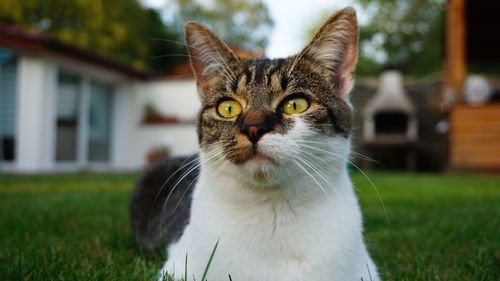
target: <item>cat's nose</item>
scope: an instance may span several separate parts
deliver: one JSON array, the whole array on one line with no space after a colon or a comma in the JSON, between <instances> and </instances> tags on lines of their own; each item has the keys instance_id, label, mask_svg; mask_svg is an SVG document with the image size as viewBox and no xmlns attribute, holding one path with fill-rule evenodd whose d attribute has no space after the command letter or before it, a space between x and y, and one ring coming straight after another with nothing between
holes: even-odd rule
<instances>
[{"instance_id":1,"label":"cat's nose","mask_svg":"<svg viewBox=\"0 0 500 281\"><path fill-rule=\"evenodd\" d=\"M254 124L244 124L242 127L241 132L246 135L251 142L255 144L259 141L259 140L263 135L271 130L272 129L266 126L265 127L265 123L258 123Z\"/></svg>"},{"instance_id":2,"label":"cat's nose","mask_svg":"<svg viewBox=\"0 0 500 281\"><path fill-rule=\"evenodd\" d=\"M241 127L241 133L247 136L250 141L254 144L258 142L261 137L268 132L273 130L275 123L274 118L268 114L261 112L250 112L244 116L243 121Z\"/></svg>"}]
</instances>

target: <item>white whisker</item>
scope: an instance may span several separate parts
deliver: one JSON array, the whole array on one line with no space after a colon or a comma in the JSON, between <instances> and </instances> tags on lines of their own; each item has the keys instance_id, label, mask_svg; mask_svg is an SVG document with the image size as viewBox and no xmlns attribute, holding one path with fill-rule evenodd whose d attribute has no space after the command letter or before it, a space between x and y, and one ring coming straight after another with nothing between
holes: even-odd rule
<instances>
[{"instance_id":1,"label":"white whisker","mask_svg":"<svg viewBox=\"0 0 500 281\"><path fill-rule=\"evenodd\" d=\"M309 171L299 163L296 161L295 160L295 164L305 172L318 186L323 192L326 196L330 198L330 196L326 190L324 188L316 179ZM301 160L297 157L294 157L294 159L299 160Z\"/></svg>"},{"instance_id":2,"label":"white whisker","mask_svg":"<svg viewBox=\"0 0 500 281\"><path fill-rule=\"evenodd\" d=\"M345 161L352 165L354 167L360 172L361 172L363 176L367 179L369 183L376 193L379 200L380 201L383 208L387 223L390 224L390 222L387 211L385 205L385 204L378 190L373 182L369 177L362 169L347 158L341 155L333 153L333 152L327 150L312 146L311 146L304 143L301 144L309 148L318 150Z\"/></svg>"}]
</instances>

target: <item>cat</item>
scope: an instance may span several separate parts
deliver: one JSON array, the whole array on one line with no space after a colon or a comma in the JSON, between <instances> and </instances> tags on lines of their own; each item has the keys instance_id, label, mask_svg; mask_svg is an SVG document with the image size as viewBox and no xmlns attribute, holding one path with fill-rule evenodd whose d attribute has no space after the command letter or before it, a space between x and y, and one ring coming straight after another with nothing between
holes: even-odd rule
<instances>
[{"instance_id":1,"label":"cat","mask_svg":"<svg viewBox=\"0 0 500 281\"><path fill-rule=\"evenodd\" d=\"M357 59L358 29L355 10L349 7L334 13L317 32L310 43L297 55L282 59L241 59L220 39L204 26L194 21L186 22L185 36L192 68L196 79L202 107L199 114L198 133L200 149L199 157L167 159L146 170L137 183L131 206L133 226L138 240L151 250L159 241L167 245L168 258L160 271L160 280L168 274L173 275L175 280L181 280L187 270L189 280L201 280L211 254L214 254L205 279L216 281L228 280L228 274L236 281L312 280L317 281L380 280L376 267L368 253L362 237L362 216L346 167L351 148L350 143L352 111L348 96L354 84L354 70Z\"/></svg>"}]
</instances>

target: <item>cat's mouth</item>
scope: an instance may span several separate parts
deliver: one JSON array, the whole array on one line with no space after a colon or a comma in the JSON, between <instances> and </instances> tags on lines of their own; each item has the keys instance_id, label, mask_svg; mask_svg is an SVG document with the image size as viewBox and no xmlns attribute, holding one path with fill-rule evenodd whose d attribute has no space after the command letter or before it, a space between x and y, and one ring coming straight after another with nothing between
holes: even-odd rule
<instances>
[{"instance_id":1,"label":"cat's mouth","mask_svg":"<svg viewBox=\"0 0 500 281\"><path fill-rule=\"evenodd\" d=\"M262 162L267 161L271 162L275 162L275 160L268 156L260 152L256 151L249 157L247 161L251 161Z\"/></svg>"},{"instance_id":2,"label":"cat's mouth","mask_svg":"<svg viewBox=\"0 0 500 281\"><path fill-rule=\"evenodd\" d=\"M277 164L277 161L266 153L261 151L258 147L257 145L252 145L254 146L249 147L243 151L240 151L239 155L235 158L234 157L234 162L238 164L246 164L246 163L254 165L256 165Z\"/></svg>"},{"instance_id":3,"label":"cat's mouth","mask_svg":"<svg viewBox=\"0 0 500 281\"><path fill-rule=\"evenodd\" d=\"M241 164L248 164L255 168L258 166L278 164L277 159L272 155L272 151L268 151L265 147L269 146L261 141L254 143L250 142L246 136L241 135L237 135L236 142L232 145L226 148L226 158L235 164L243 165Z\"/></svg>"},{"instance_id":4,"label":"cat's mouth","mask_svg":"<svg viewBox=\"0 0 500 281\"><path fill-rule=\"evenodd\" d=\"M256 143L252 148L245 162L249 162L257 164L277 164L277 161L266 153L261 151Z\"/></svg>"},{"instance_id":5,"label":"cat's mouth","mask_svg":"<svg viewBox=\"0 0 500 281\"><path fill-rule=\"evenodd\" d=\"M242 163L246 170L248 170L252 179L256 182L263 183L269 180L271 175L269 169L277 164L276 160L267 154L256 149L252 149L252 151L246 155L246 159Z\"/></svg>"}]
</instances>

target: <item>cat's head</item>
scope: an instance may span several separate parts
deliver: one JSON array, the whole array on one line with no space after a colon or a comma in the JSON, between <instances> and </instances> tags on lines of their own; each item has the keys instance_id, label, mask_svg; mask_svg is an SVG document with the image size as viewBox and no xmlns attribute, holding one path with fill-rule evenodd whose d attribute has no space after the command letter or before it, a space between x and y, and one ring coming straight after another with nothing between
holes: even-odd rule
<instances>
[{"instance_id":1,"label":"cat's head","mask_svg":"<svg viewBox=\"0 0 500 281\"><path fill-rule=\"evenodd\" d=\"M354 8L346 8L331 16L315 35L312 40L298 55L282 59L241 59L221 40L204 26L195 22L187 22L186 27L186 39L192 67L197 81L199 94L202 104L198 127L199 144L203 155L202 161L232 170L251 182L266 185L280 184L281 178L288 178L298 171L310 173L320 166L330 165L334 168L341 169L345 163L349 153L349 136L351 132L351 109L347 98L354 82L354 70L357 58L358 30Z\"/></svg>"}]
</instances>

